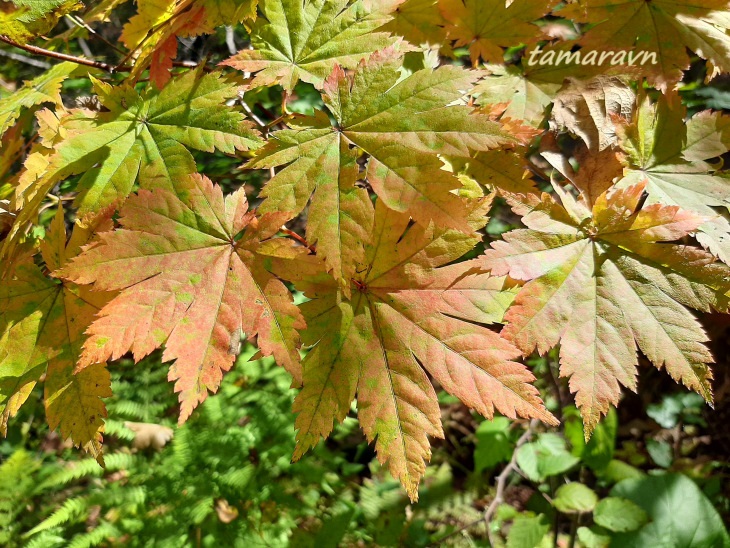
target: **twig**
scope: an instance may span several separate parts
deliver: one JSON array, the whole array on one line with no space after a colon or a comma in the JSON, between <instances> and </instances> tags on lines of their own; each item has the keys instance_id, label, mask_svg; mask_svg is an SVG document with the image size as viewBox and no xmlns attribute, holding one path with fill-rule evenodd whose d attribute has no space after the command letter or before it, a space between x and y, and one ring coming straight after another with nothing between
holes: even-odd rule
<instances>
[{"instance_id":1,"label":"twig","mask_svg":"<svg viewBox=\"0 0 730 548\"><path fill-rule=\"evenodd\" d=\"M504 502L504 494L509 477L513 472L518 470L517 459L518 452L521 446L525 444L531 439L538 424L538 420L532 419L527 429L520 437L517 442L510 461L497 478L496 495L486 510L483 518L487 528L487 532L490 541L490 545L494 546L494 544L489 526L491 520L499 505Z\"/></svg>"},{"instance_id":2,"label":"twig","mask_svg":"<svg viewBox=\"0 0 730 548\"><path fill-rule=\"evenodd\" d=\"M111 65L98 61L87 59L45 49L28 44L20 44L12 40L8 37L4 35L0 35L0 41L8 44L12 46L34 54L56 59L63 61L69 61L81 65L88 66L112 73L118 70L123 70L127 72L128 68L118 69Z\"/></svg>"},{"instance_id":3,"label":"twig","mask_svg":"<svg viewBox=\"0 0 730 548\"><path fill-rule=\"evenodd\" d=\"M308 244L307 240L295 232L283 226L280 231L289 236L297 241L313 253L315 252L314 246Z\"/></svg>"},{"instance_id":4,"label":"twig","mask_svg":"<svg viewBox=\"0 0 730 548\"><path fill-rule=\"evenodd\" d=\"M85 56L90 58L94 56L90 49L86 41L81 37L77 37L77 41L81 49ZM74 20L67 16L66 15L65 21L68 28L72 30L78 27L78 24Z\"/></svg>"},{"instance_id":5,"label":"twig","mask_svg":"<svg viewBox=\"0 0 730 548\"><path fill-rule=\"evenodd\" d=\"M225 41L230 55L235 55L238 51L235 44L234 35L234 30L232 26L225 26L226 36Z\"/></svg>"},{"instance_id":6,"label":"twig","mask_svg":"<svg viewBox=\"0 0 730 548\"><path fill-rule=\"evenodd\" d=\"M12 46L34 54L56 59L63 61L69 61L81 65L88 66L102 70L111 74L118 72L131 72L131 67L122 65L116 66L103 62L65 54L45 49L35 46L27 44L20 44L12 40L4 35L0 35L0 42L4 42ZM190 61L174 61L172 66L188 68L195 68L199 66L197 63ZM0 55L4 55L10 58L14 55L20 55L10 52L6 52L0 49ZM17 60L31 64L32 59L24 58ZM42 68L50 68L50 65L43 63ZM41 63L39 60L35 62ZM207 70L206 66L203 70Z\"/></svg>"},{"instance_id":7,"label":"twig","mask_svg":"<svg viewBox=\"0 0 730 548\"><path fill-rule=\"evenodd\" d=\"M497 485L495 497L486 510L483 516L476 520L452 532L428 546L442 546L444 541L465 531L481 523L486 523L487 533L491 546L495 546L489 527L490 522L499 505L504 501L504 492L506 488L507 481L512 472L520 472L519 468L516 463L517 455L519 448L530 440L538 424L537 420L533 419L530 423L526 431L521 435L516 444L510 461L497 478Z\"/></svg>"}]
</instances>

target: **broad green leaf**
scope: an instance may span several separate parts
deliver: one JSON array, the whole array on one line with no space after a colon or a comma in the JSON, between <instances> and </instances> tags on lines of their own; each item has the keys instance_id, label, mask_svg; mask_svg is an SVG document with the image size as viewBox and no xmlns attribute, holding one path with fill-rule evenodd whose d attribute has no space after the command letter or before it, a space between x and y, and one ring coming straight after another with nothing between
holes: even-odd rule
<instances>
[{"instance_id":1,"label":"broad green leaf","mask_svg":"<svg viewBox=\"0 0 730 548\"><path fill-rule=\"evenodd\" d=\"M614 409L610 409L605 419L598 424L587 444L584 437L582 421L578 411L573 405L563 409L563 419L565 435L572 447L572 454L580 458L583 463L595 471L600 472L604 470L612 460L614 453L618 423L617 415Z\"/></svg>"},{"instance_id":2,"label":"broad green leaf","mask_svg":"<svg viewBox=\"0 0 730 548\"><path fill-rule=\"evenodd\" d=\"M347 284L355 263L363 257L363 243L372 223L372 209L366 192L355 184L360 177L355 160L359 151L368 154L366 178L381 200L391 209L407 213L424 226L432 220L441 226L470 231L464 200L451 192L460 186L457 177L444 170L437 154L468 157L472 150L484 150L518 142L518 138L484 116L472 114L470 107L450 104L460 99L473 82L473 73L454 67L418 71L399 82L399 70L402 60L396 52L388 50L373 56L349 77L338 66L324 85L324 100L337 122L333 128L324 112L310 118L296 118L292 129L275 132L269 142L247 166L254 168L284 167L263 189L262 211L287 211L295 215L302 211L313 194L307 235L319 242L317 250L337 278Z\"/></svg>"},{"instance_id":3,"label":"broad green leaf","mask_svg":"<svg viewBox=\"0 0 730 548\"><path fill-rule=\"evenodd\" d=\"M16 9L0 9L0 28L3 35L21 44L25 44L36 37L47 33L53 29L60 18L67 14L81 9L83 5L79 0L11 0Z\"/></svg>"},{"instance_id":4,"label":"broad green leaf","mask_svg":"<svg viewBox=\"0 0 730 548\"><path fill-rule=\"evenodd\" d=\"M572 482L561 486L557 490L553 502L555 508L564 513L584 513L593 511L598 501L598 497L594 491L581 483Z\"/></svg>"},{"instance_id":5,"label":"broad green leaf","mask_svg":"<svg viewBox=\"0 0 730 548\"><path fill-rule=\"evenodd\" d=\"M595 507L593 516L595 523L613 532L628 532L633 531L646 524L649 520L648 514L639 506L630 500L617 497L608 497L600 501Z\"/></svg>"},{"instance_id":6,"label":"broad green leaf","mask_svg":"<svg viewBox=\"0 0 730 548\"><path fill-rule=\"evenodd\" d=\"M549 531L550 527L546 520L543 516L517 516L510 527L507 539L507 548L534 548L540 544L544 537Z\"/></svg>"},{"instance_id":7,"label":"broad green leaf","mask_svg":"<svg viewBox=\"0 0 730 548\"><path fill-rule=\"evenodd\" d=\"M582 526L577 529L577 539L587 548L609 548L611 545L611 538L608 532L599 527L588 527Z\"/></svg>"},{"instance_id":8,"label":"broad green leaf","mask_svg":"<svg viewBox=\"0 0 730 548\"><path fill-rule=\"evenodd\" d=\"M628 51L635 55L643 52L654 57L646 57L643 63L636 61L650 78L650 82L658 84L665 91L682 78L682 71L689 68L690 60L685 49L690 49L709 61L710 77L730 70L730 38L726 32L730 25L730 14L725 0L618 0L581 0L566 6L557 13L561 16L578 22L596 24L578 41L585 49Z\"/></svg>"},{"instance_id":9,"label":"broad green leaf","mask_svg":"<svg viewBox=\"0 0 730 548\"><path fill-rule=\"evenodd\" d=\"M514 447L509 438L509 431L510 421L504 417L495 417L493 420L485 421L479 425L475 433L476 441L476 448L474 452L474 460L475 472L479 473L484 470L492 468L501 462L507 462L511 457Z\"/></svg>"},{"instance_id":10,"label":"broad green leaf","mask_svg":"<svg viewBox=\"0 0 730 548\"><path fill-rule=\"evenodd\" d=\"M553 417L545 409L536 390L529 384L534 378L523 365L512 361L516 350L483 325L498 321L511 300L511 292L503 290L504 280L487 276L472 261L448 265L474 247L479 239L453 230L409 224L409 216L392 211L377 202L374 229L366 247L365 262L358 266L347 298L336 281L325 273L325 267L314 257L289 261L272 259L272 267L282 278L289 279L312 300L301 306L308 327L303 333L304 344L314 346L303 360L304 381L302 390L295 400L297 436L296 459L323 438L329 435L335 422L342 422L356 396L360 423L369 441L375 441L378 458L404 486L412 500L417 498L417 488L431 454L428 436L443 436L437 397L427 373L437 380L445 390L490 419L497 410L507 417L526 416L554 423ZM484 224L484 205L473 212L475 227Z\"/></svg>"},{"instance_id":11,"label":"broad green leaf","mask_svg":"<svg viewBox=\"0 0 730 548\"><path fill-rule=\"evenodd\" d=\"M53 429L59 427L63 438L71 438L75 444L90 452L99 462L103 462L101 445L106 409L101 398L111 396L110 377L103 364L97 364L81 373L74 373L85 337L84 332L98 312L112 296L105 293L95 293L69 282L61 282L48 278L33 262L32 257L27 257L14 265L9 265L0 289L0 408L2 416L0 429L5 433L8 419L16 414L42 376L45 375L45 403L49 426ZM42 255L48 269L53 270L62 266L79 251L81 245L87 241L91 232L77 226L67 246L63 210L59 209L50 231L42 246ZM102 216L101 227L109 226Z\"/></svg>"},{"instance_id":12,"label":"broad green leaf","mask_svg":"<svg viewBox=\"0 0 730 548\"><path fill-rule=\"evenodd\" d=\"M0 137L4 134L16 121L22 110L46 103L52 103L56 105L62 105L60 93L62 82L79 70L78 65L68 62L62 62L32 80L25 82L22 88L5 98L0 100Z\"/></svg>"},{"instance_id":13,"label":"broad green leaf","mask_svg":"<svg viewBox=\"0 0 730 548\"><path fill-rule=\"evenodd\" d=\"M223 63L239 70L256 73L251 86L267 86L280 83L287 91L292 91L297 81L302 80L320 87L336 65L348 68L355 68L359 62L377 50L393 45L396 39L386 33L374 31L389 19L381 13L371 13L362 0L260 0L261 17L257 18L251 30L251 42L253 49L244 49Z\"/></svg>"},{"instance_id":14,"label":"broad green leaf","mask_svg":"<svg viewBox=\"0 0 730 548\"><path fill-rule=\"evenodd\" d=\"M112 204L120 205L133 190L135 183L146 189L161 188L183 193L186 178L196 171L195 162L187 147L209 152L217 150L230 154L256 147L261 143L258 134L238 111L220 108L229 99L237 95L237 87L215 72L199 77L194 71L172 80L161 92L150 88L141 95L128 85L115 88L94 79L99 99L109 112L72 111L70 115L62 118L52 140L26 160L26 171L16 192L16 202L22 209L15 226L5 243L2 254L7 256L17 242L17 232L33 219L47 193L60 181L74 174L84 173L78 184L79 193L74 204L82 217Z\"/></svg>"},{"instance_id":15,"label":"broad green leaf","mask_svg":"<svg viewBox=\"0 0 730 548\"><path fill-rule=\"evenodd\" d=\"M702 112L684 122L685 110L679 106L672 108L664 98L653 105L647 95L641 99L634 118L630 124L622 124L615 128L620 138L620 145L628 155L626 176L618 183L618 187L627 187L642 181L647 180L648 202L679 206L707 217L708 221L700 226L696 236L699 242L726 263L730 262L730 222L726 213L730 208L730 180L721 173L715 173L719 166L708 161L726 153L730 148L730 118L718 112Z\"/></svg>"},{"instance_id":16,"label":"broad green leaf","mask_svg":"<svg viewBox=\"0 0 730 548\"><path fill-rule=\"evenodd\" d=\"M609 407L618 403L621 385L636 390L637 346L656 367L664 367L673 378L712 401L710 364L712 357L705 344L707 336L699 323L686 307L708 311L712 309L726 310L730 270L705 251L690 246L667 243L680 239L703 223L703 218L673 206L655 204L639 208L645 184L603 193L590 211L562 196L571 209L567 210L545 194L542 199L526 194L524 204L517 204L514 210L526 215L521 220L528 228L508 232L485 253L483 263L494 274L527 281L507 314L503 336L517 345L527 356L536 348L541 355L560 342L560 375L570 378L570 386L582 415L587 439Z\"/></svg>"},{"instance_id":17,"label":"broad green leaf","mask_svg":"<svg viewBox=\"0 0 730 548\"><path fill-rule=\"evenodd\" d=\"M569 452L563 439L555 434L547 433L539 436L537 441L528 443L519 448L517 455L517 463L521 471L532 481L540 482L551 476L562 474L577 464L580 460Z\"/></svg>"},{"instance_id":18,"label":"broad green leaf","mask_svg":"<svg viewBox=\"0 0 730 548\"><path fill-rule=\"evenodd\" d=\"M109 359L116 360L130 350L137 361L164 344L163 361L173 361L168 379L174 380L181 404L180 423L184 422L198 404L206 399L208 391L217 392L223 373L231 368L237 356L241 338L257 336L257 344L263 356L272 355L299 383L301 379L297 329L305 327L286 287L263 268L262 247L287 245L288 240L272 238L284 223L282 214L269 214L258 218L249 210L243 189L225 198L221 189L202 176L189 177L183 200L167 189L143 190L127 202L121 212L122 229L101 234L99 243L87 249L57 274L62 277L83 284L94 283L94 290L121 290L120 294L101 310L98 318L87 331L89 336L79 363L80 369Z\"/></svg>"},{"instance_id":19,"label":"broad green leaf","mask_svg":"<svg viewBox=\"0 0 730 548\"><path fill-rule=\"evenodd\" d=\"M653 419L663 428L670 429L675 427L681 422L687 424L698 424L707 426L702 416L705 401L697 394L690 392L679 392L681 393L667 394L662 397L661 403L648 405L646 409L647 415Z\"/></svg>"},{"instance_id":20,"label":"broad green leaf","mask_svg":"<svg viewBox=\"0 0 730 548\"><path fill-rule=\"evenodd\" d=\"M628 499L642 508L648 515L651 521L634 532L613 535L613 544L628 548L636 548L648 546L671 546L675 548L725 548L730 546L730 538L721 518L711 503L693 481L687 477L679 474L666 474L657 476L647 476L643 478L624 480L614 487L611 492L612 496Z\"/></svg>"}]
</instances>

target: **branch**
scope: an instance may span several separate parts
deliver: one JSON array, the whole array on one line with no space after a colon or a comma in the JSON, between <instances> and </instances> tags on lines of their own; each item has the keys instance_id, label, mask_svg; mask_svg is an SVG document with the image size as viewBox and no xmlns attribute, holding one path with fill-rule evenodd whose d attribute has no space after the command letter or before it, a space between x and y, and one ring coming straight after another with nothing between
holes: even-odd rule
<instances>
[{"instance_id":1,"label":"branch","mask_svg":"<svg viewBox=\"0 0 730 548\"><path fill-rule=\"evenodd\" d=\"M444 541L465 531L481 523L486 523L487 533L489 537L490 546L495 546L489 528L489 524L499 505L504 502L504 492L506 488L507 481L511 473L520 471L516 462L518 449L530 440L536 429L539 421L537 419L533 419L526 430L517 441L510 461L497 478L496 495L486 510L484 516L456 530L441 538L436 542L429 544L429 546L442 546Z\"/></svg>"},{"instance_id":2,"label":"branch","mask_svg":"<svg viewBox=\"0 0 730 548\"><path fill-rule=\"evenodd\" d=\"M12 46L37 55L53 58L63 61L67 61L82 65L88 66L112 73L116 70L114 66L98 61L87 59L53 51L44 49L39 47L27 44L20 44L12 40L8 37L4 35L0 35L0 41L8 44Z\"/></svg>"},{"instance_id":3,"label":"branch","mask_svg":"<svg viewBox=\"0 0 730 548\"><path fill-rule=\"evenodd\" d=\"M514 472L518 470L517 459L518 452L521 446L525 444L531 439L538 424L538 419L532 419L528 427L518 440L509 463L497 477L496 495L486 510L483 518L487 527L487 532L490 538L490 544L494 546L489 527L490 522L499 505L504 502L504 494L509 476Z\"/></svg>"},{"instance_id":4,"label":"branch","mask_svg":"<svg viewBox=\"0 0 730 548\"><path fill-rule=\"evenodd\" d=\"M130 72L132 67L124 65L115 66L102 62L53 51L27 44L21 44L14 41L4 35L0 35L0 41L33 54L75 63L81 65L92 67L112 74L118 72ZM172 66L190 68L194 68L198 66L196 63L188 61L174 61ZM3 54L9 57L14 54L8 52L3 52ZM29 62L27 59L22 62Z\"/></svg>"},{"instance_id":5,"label":"branch","mask_svg":"<svg viewBox=\"0 0 730 548\"><path fill-rule=\"evenodd\" d=\"M313 245L308 244L307 240L295 232L289 229L284 226L282 226L280 230L285 234L289 236L301 244L308 249L313 253L315 253L315 249Z\"/></svg>"}]
</instances>

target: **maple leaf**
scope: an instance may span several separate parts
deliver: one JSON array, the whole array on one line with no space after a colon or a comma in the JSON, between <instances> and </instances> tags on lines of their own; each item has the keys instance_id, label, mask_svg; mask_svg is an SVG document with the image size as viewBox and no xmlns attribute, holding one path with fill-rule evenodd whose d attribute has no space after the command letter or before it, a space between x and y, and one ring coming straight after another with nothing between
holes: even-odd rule
<instances>
[{"instance_id":1,"label":"maple leaf","mask_svg":"<svg viewBox=\"0 0 730 548\"><path fill-rule=\"evenodd\" d=\"M472 150L485 150L515 143L519 140L498 124L462 105L452 105L474 81L474 73L451 66L417 72L399 81L399 70L402 60L394 50L385 50L362 62L351 77L337 66L324 85L324 101L338 124L333 128L324 112L309 118L295 118L296 128L272 133L270 140L246 166L253 168L267 168L286 165L262 190L262 211L288 211L294 214L301 212L314 192L307 231L312 243L319 241L318 251L337 280L350 280L355 263L363 257L363 242L372 223L372 207L366 192L354 185L359 176L352 147L369 154L366 177L379 197L389 208L409 213L416 221L426 224L432 220L442 226L472 231L465 219L465 207L462 198L450 192L460 186L458 179L445 170L437 154L469 157Z\"/></svg>"},{"instance_id":2,"label":"maple leaf","mask_svg":"<svg viewBox=\"0 0 730 548\"><path fill-rule=\"evenodd\" d=\"M218 150L231 154L259 146L260 137L241 113L220 107L229 99L237 96L237 87L217 73L210 73L198 78L197 72L190 72L173 80L161 92L150 88L140 95L130 86L113 87L94 79L94 84L100 100L109 112L74 111L62 118L50 133L50 143L28 157L26 164L29 173L21 177L21 183L16 192L16 203L24 206L16 224L16 231L32 220L44 198L57 182L75 174L83 173L77 187L79 193L74 204L81 217L115 203L121 204L137 182L144 188L165 188L173 190L190 174L197 171L193 157L186 147L211 152ZM16 242L17 232L11 232L5 243L2 255L8 256Z\"/></svg>"},{"instance_id":3,"label":"maple leaf","mask_svg":"<svg viewBox=\"0 0 730 548\"><path fill-rule=\"evenodd\" d=\"M440 46L440 52L448 56L451 52L443 25L445 21L437 8L438 0L373 0L373 4L377 6L378 10L390 15L392 19L385 24L380 30L402 37L415 46Z\"/></svg>"},{"instance_id":4,"label":"maple leaf","mask_svg":"<svg viewBox=\"0 0 730 548\"><path fill-rule=\"evenodd\" d=\"M711 401L711 354L704 344L708 340L700 324L685 306L705 311L727 308L727 298L723 295L730 287L730 269L703 250L689 246L666 243L682 238L704 222L703 218L674 206L652 205L640 208L645 185L640 184L624 189L614 189L601 195L591 210L583 208L564 193L564 208L546 194L541 197L527 195L515 208L528 228L509 232L484 253L482 265L496 275L508 275L514 279L528 281L505 316L507 323L501 335L514 343L527 355L536 349L541 355L560 342L560 375L571 379L569 385L583 416L586 438L590 436L601 416L618 403L621 385L636 390L637 346L656 367L664 367L671 376Z\"/></svg>"},{"instance_id":5,"label":"maple leaf","mask_svg":"<svg viewBox=\"0 0 730 548\"><path fill-rule=\"evenodd\" d=\"M286 239L272 239L286 219L286 214L278 213L257 217L249 210L243 189L224 198L222 190L198 174L188 177L182 200L168 189L142 190L127 201L120 214L122 229L100 234L100 240L60 271L59 276L80 284L94 284L94 290L122 290L102 311L88 330L89 337L79 361L81 369L109 359L116 360L130 350L137 361L164 344L163 361L174 361L169 374L181 401L180 422L184 422L209 391L217 392L223 373L233 366L242 336L258 336L258 345L263 355L271 355L293 375L296 384L301 380L297 329L305 327L286 287L263 268L262 248L278 247L291 242Z\"/></svg>"},{"instance_id":6,"label":"maple leaf","mask_svg":"<svg viewBox=\"0 0 730 548\"><path fill-rule=\"evenodd\" d=\"M714 173L721 166L707 161L725 154L730 148L730 117L717 112L702 112L684 122L685 110L678 106L672 108L665 97L653 104L647 96L641 96L633 122L619 122L616 129L620 139L620 145L627 154L627 168L625 176L616 184L621 187L631 186L639 181L647 180L648 203L660 203L679 206L705 216L709 220L700 226L696 236L699 242L726 263L730 263L730 223L726 215L718 214L714 207L730 208L730 181L721 174Z\"/></svg>"},{"instance_id":7,"label":"maple leaf","mask_svg":"<svg viewBox=\"0 0 730 548\"><path fill-rule=\"evenodd\" d=\"M61 85L64 80L78 71L79 66L69 62L64 62L57 65L30 81L26 81L22 87L7 97L0 100L0 137L4 134L16 121L22 110L46 103L52 103L56 105L62 105L60 94Z\"/></svg>"},{"instance_id":8,"label":"maple leaf","mask_svg":"<svg viewBox=\"0 0 730 548\"><path fill-rule=\"evenodd\" d=\"M396 39L386 33L373 31L388 21L382 14L369 12L362 0L261 0L260 5L262 16L255 21L251 31L252 50L244 50L222 63L240 70L257 74L251 82L252 87L280 84L288 91L292 91L297 81L301 80L320 87L335 65L352 68L375 51L395 43Z\"/></svg>"},{"instance_id":9,"label":"maple leaf","mask_svg":"<svg viewBox=\"0 0 730 548\"><path fill-rule=\"evenodd\" d=\"M541 30L534 22L550 12L555 2L536 2L528 0L517 0L506 6L504 0L439 0L438 4L443 18L447 23L445 27L448 37L455 42L456 47L468 46L472 62L475 66L480 58L487 62L501 63L505 60L503 48L536 41L542 34Z\"/></svg>"},{"instance_id":10,"label":"maple leaf","mask_svg":"<svg viewBox=\"0 0 730 548\"><path fill-rule=\"evenodd\" d=\"M74 375L84 338L84 331L111 296L107 293L93 293L72 283L49 279L35 264L29 254L16 264L7 265L0 288L0 409L2 413L0 428L5 434L8 419L16 414L40 379L45 373L45 406L50 429L59 427L63 438L71 438L76 446L81 445L103 463L101 444L106 410L101 398L111 396L110 377L103 363ZM64 266L68 260L79 252L80 246L88 241L94 230L110 225L108 214L99 216L94 224L84 227L77 225L67 245L63 209L59 208L50 230L40 248L47 268L51 271Z\"/></svg>"},{"instance_id":11,"label":"maple leaf","mask_svg":"<svg viewBox=\"0 0 730 548\"><path fill-rule=\"evenodd\" d=\"M379 200L376 205L374 229L366 249L366 258L351 281L351 298L344 296L339 284L326 273L320 261L311 255L291 260L272 259L272 268L283 277L289 279L312 300L301 306L308 327L302 334L305 345L314 345L303 361L303 387L295 401L297 440L295 460L331 432L334 423L343 421L357 395L358 417L369 442L374 440L379 459L404 486L412 500L417 500L417 488L430 456L429 436L443 437L437 396L426 372L436 379L443 388L489 419L497 411L509 417L536 417L551 425L557 423L543 405L537 390L530 383L534 378L525 366L512 361L520 352L482 324L498 323L512 300L514 292L504 289L504 279L488 276L473 260L446 266L473 248L480 237L433 226L409 225L410 216L389 210ZM489 200L476 201L469 219L476 228L484 225Z\"/></svg>"},{"instance_id":12,"label":"maple leaf","mask_svg":"<svg viewBox=\"0 0 730 548\"><path fill-rule=\"evenodd\" d=\"M730 16L726 0L624 0L580 0L559 10L558 15L578 22L596 24L578 41L587 49L609 50L654 54L655 62L649 57L640 65L652 81L665 91L682 78L682 71L690 67L690 60L685 49L690 49L710 62L710 78L720 73L730 71L730 39L727 35L727 30L730 26Z\"/></svg>"},{"instance_id":13,"label":"maple leaf","mask_svg":"<svg viewBox=\"0 0 730 548\"><path fill-rule=\"evenodd\" d=\"M124 27L120 38L124 45L132 51L135 62L130 73L130 78L137 79L147 67L150 67L150 79L159 89L169 82L173 59L177 56L177 37L188 37L211 32L212 28L204 22L205 8L201 2L194 3L190 0L139 0L139 12L130 19Z\"/></svg>"},{"instance_id":14,"label":"maple leaf","mask_svg":"<svg viewBox=\"0 0 730 548\"><path fill-rule=\"evenodd\" d=\"M618 140L615 131L614 117L630 118L636 101L636 95L624 78L606 75L600 75L588 80L580 80L569 78L565 86L554 98L551 125L552 129L566 129L582 138L592 151L600 151L616 144Z\"/></svg>"},{"instance_id":15,"label":"maple leaf","mask_svg":"<svg viewBox=\"0 0 730 548\"><path fill-rule=\"evenodd\" d=\"M462 158L449 159L454 170L460 177L466 177L485 187L491 192L496 192L503 196L508 196L515 194L536 193L537 189L533 181L529 178L525 163L518 151L495 150L486 152L479 152L474 157L466 159Z\"/></svg>"},{"instance_id":16,"label":"maple leaf","mask_svg":"<svg viewBox=\"0 0 730 548\"><path fill-rule=\"evenodd\" d=\"M488 74L473 89L477 104L486 108L489 114L494 117L502 115L506 117L521 120L525 123L535 127L539 126L545 116L545 108L551 104L556 93L562 87L565 76L562 70L556 73L555 69L564 68L559 66L540 66L523 68L515 65L487 65Z\"/></svg>"},{"instance_id":17,"label":"maple leaf","mask_svg":"<svg viewBox=\"0 0 730 548\"><path fill-rule=\"evenodd\" d=\"M24 44L31 40L52 30L60 19L66 15L82 8L83 4L77 0L14 0L10 2L3 0L0 4L0 25L1 33L17 43Z\"/></svg>"}]
</instances>

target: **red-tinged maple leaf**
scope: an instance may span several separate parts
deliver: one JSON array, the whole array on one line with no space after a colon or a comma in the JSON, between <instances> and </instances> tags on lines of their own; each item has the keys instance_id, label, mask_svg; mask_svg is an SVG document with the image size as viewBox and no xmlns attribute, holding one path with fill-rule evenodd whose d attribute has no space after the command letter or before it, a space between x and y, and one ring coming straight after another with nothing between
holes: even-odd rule
<instances>
[{"instance_id":1,"label":"red-tinged maple leaf","mask_svg":"<svg viewBox=\"0 0 730 548\"><path fill-rule=\"evenodd\" d=\"M701 57L709 61L710 77L730 70L730 38L727 33L730 23L727 0L575 0L556 13L560 16L593 25L579 41L586 49L623 52L624 64L637 63L652 81L665 91L682 78L682 71L690 67L690 60L686 49L694 51Z\"/></svg>"},{"instance_id":2,"label":"red-tinged maple leaf","mask_svg":"<svg viewBox=\"0 0 730 548\"><path fill-rule=\"evenodd\" d=\"M511 124L508 129L464 105L456 104L475 80L475 73L453 66L418 71L406 78L399 79L403 59L398 52L388 49L374 54L350 76L337 66L324 84L324 101L337 122L335 127L323 111L312 117L296 117L291 128L273 133L270 141L247 166L257 168L284 167L264 186L262 211L289 211L298 215L313 197L306 234L317 249L336 278L347 286L358 261L364 256L363 246L372 223L372 204L365 190L355 185L360 175L357 159L367 153L366 178L379 198L391 209L407 213L424 226L433 221L441 226L471 231L464 202L454 191L460 187L459 179L444 169L440 154L467 158L473 152L518 144L524 135L521 127Z\"/></svg>"},{"instance_id":3,"label":"red-tinged maple leaf","mask_svg":"<svg viewBox=\"0 0 730 548\"><path fill-rule=\"evenodd\" d=\"M545 408L536 389L530 383L535 379L523 364L512 361L520 351L483 325L500 321L514 294L504 288L504 279L489 276L473 261L448 265L473 248L480 238L457 231L410 224L410 216L387 209L382 202L376 204L375 223L363 263L359 264L352 279L349 299L315 256L300 257L293 260L272 260L273 270L290 279L311 299L301 307L308 325L302 336L305 344L314 346L303 360L303 388L295 400L297 443L294 458L298 459L321 438L329 435L335 422L342 422L356 396L359 419L368 440L375 441L378 457L403 484L412 500L417 499L417 488L431 454L428 436L443 436L437 397L427 373L471 408L490 418L498 411L510 417L534 417L555 425L555 420ZM473 210L471 220L475 228L485 223L484 209L490 205L482 200Z\"/></svg>"},{"instance_id":4,"label":"red-tinged maple leaf","mask_svg":"<svg viewBox=\"0 0 730 548\"><path fill-rule=\"evenodd\" d=\"M62 282L49 278L35 265L31 256L27 255L19 263L5 266L4 278L0 284L0 409L2 413L0 428L5 433L8 419L16 414L45 373L45 402L47 418L51 429L59 427L63 438L71 438L76 446L82 446L103 464L101 445L106 409L101 398L111 396L110 377L104 364L97 364L79 373L74 373L81 351L85 330L92 322L96 314L113 295L92 291L69 282ZM109 213L98 216L94 224L84 227L77 224L67 246L63 209L59 208L50 230L41 246L42 256L48 269L53 270L64 266L69 259L77 254L96 229L110 226Z\"/></svg>"},{"instance_id":5,"label":"red-tinged maple leaf","mask_svg":"<svg viewBox=\"0 0 730 548\"><path fill-rule=\"evenodd\" d=\"M117 359L130 350L137 361L164 344L163 361L174 361L169 374L181 401L180 422L184 422L196 406L219 387L222 376L234 363L242 336L256 337L262 355L271 355L292 374L297 385L301 380L297 330L305 326L287 288L264 268L260 250L289 244L289 239L272 239L287 217L280 212L259 217L249 210L244 191L240 190L227 197L206 178L196 175L191 177L183 200L168 190L142 191L128 200L121 212L122 229L100 234L100 240L59 272L61 277L83 284L93 283L96 290L121 290L120 294L101 310L99 317L88 330L89 337L79 363L81 369L108 359Z\"/></svg>"},{"instance_id":6,"label":"red-tinged maple leaf","mask_svg":"<svg viewBox=\"0 0 730 548\"><path fill-rule=\"evenodd\" d=\"M214 28L205 23L205 7L200 3L194 3L190 0L139 0L139 11L124 27L120 40L134 53L135 62L130 73L131 78L138 78L146 68L150 67L150 79L158 88L162 88L169 80L173 61L177 54L177 38L194 36L211 32Z\"/></svg>"},{"instance_id":7,"label":"red-tinged maple leaf","mask_svg":"<svg viewBox=\"0 0 730 548\"><path fill-rule=\"evenodd\" d=\"M510 232L485 253L482 264L495 275L506 275L528 282L520 291L505 318L508 323L502 335L517 345L527 355L536 349L542 354L560 342L560 376L570 377L570 388L582 413L587 438L611 404L617 405L621 385L636 390L637 347L658 367L664 367L673 378L712 401L710 362L713 358L705 345L707 338L699 322L684 306L702 310L727 309L726 293L730 287L730 269L702 249L669 243L685 236L704 222L703 218L675 207L656 204L640 208L645 183L625 189L612 189L598 197L591 211L564 195L565 208L548 196L524 195L524 203L514 205L527 228Z\"/></svg>"}]
</instances>

